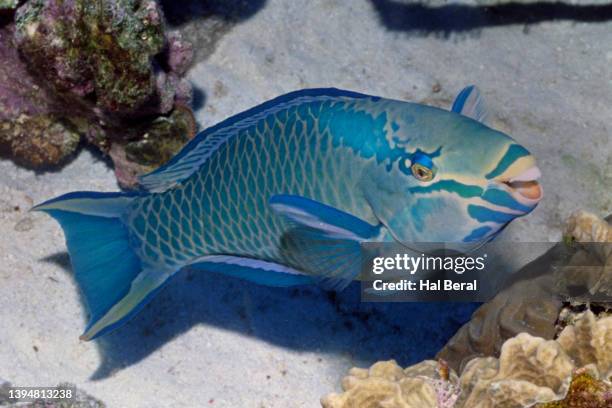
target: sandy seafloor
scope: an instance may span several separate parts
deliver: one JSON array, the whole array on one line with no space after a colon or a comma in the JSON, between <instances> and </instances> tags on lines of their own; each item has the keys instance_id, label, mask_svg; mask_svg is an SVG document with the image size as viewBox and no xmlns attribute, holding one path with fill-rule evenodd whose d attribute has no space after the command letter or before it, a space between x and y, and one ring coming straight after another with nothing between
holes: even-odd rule
<instances>
[{"instance_id":1,"label":"sandy seafloor","mask_svg":"<svg viewBox=\"0 0 612 408\"><path fill-rule=\"evenodd\" d=\"M349 367L395 357L403 365L431 356L470 314L470 305L360 304L355 285L335 298L315 288L288 290L259 287L212 274L181 273L145 310L123 328L95 343L78 341L86 319L70 270L61 229L46 215L26 212L33 203L76 189L110 191L117 189L113 174L102 159L85 150L59 172L37 173L17 167L8 160L0 160L0 379L22 386L53 385L68 380L112 407L316 407L320 396L340 388L340 379ZM477 83L490 105L494 125L512 135L536 155L543 173L544 201L532 214L511 224L503 239L535 242L559 240L561 222L573 209L584 208L603 216L612 212L612 21L597 23L574 21L545 21L527 25L489 22L473 9L460 9L471 21L465 25L450 15L433 22L422 16L408 20L410 10L393 1L268 0L236 25L221 25L214 37L209 19L189 18L184 29L194 38L211 38L188 76L198 89L197 118L203 128L281 93L305 87L333 86L382 96L448 106L457 91L467 84Z\"/></svg>"}]
</instances>

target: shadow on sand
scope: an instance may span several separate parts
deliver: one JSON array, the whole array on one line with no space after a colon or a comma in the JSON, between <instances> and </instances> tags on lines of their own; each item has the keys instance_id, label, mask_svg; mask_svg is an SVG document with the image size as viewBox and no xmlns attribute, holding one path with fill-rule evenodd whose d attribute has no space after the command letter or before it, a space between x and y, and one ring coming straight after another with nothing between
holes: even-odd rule
<instances>
[{"instance_id":1,"label":"shadow on sand","mask_svg":"<svg viewBox=\"0 0 612 408\"><path fill-rule=\"evenodd\" d=\"M266 0L209 0L205 1L193 0L160 0L168 25L172 28L180 28L183 37L194 46L194 64L209 57L214 51L219 40L232 29L235 24L246 20L258 13L266 4Z\"/></svg>"},{"instance_id":2,"label":"shadow on sand","mask_svg":"<svg viewBox=\"0 0 612 408\"><path fill-rule=\"evenodd\" d=\"M447 37L454 33L465 33L490 26L511 25L515 24L526 25L547 21L562 20L569 20L579 22L603 22L612 20L612 3L601 5L587 4L583 5L560 2L540 2L526 4L515 2L489 6L483 6L460 4L452 4L434 7L415 1L385 0L370 0L379 16L381 23L388 29L394 31L401 31L424 35L435 35Z\"/></svg>"},{"instance_id":3,"label":"shadow on sand","mask_svg":"<svg viewBox=\"0 0 612 408\"><path fill-rule=\"evenodd\" d=\"M160 0L165 16L169 24L173 26L179 26L191 20L209 17L217 17L226 21L237 22L245 20L251 17L264 7L267 0L209 0L205 1L189 0Z\"/></svg>"},{"instance_id":4,"label":"shadow on sand","mask_svg":"<svg viewBox=\"0 0 612 408\"><path fill-rule=\"evenodd\" d=\"M479 304L467 303L361 303L359 283L354 283L341 293L326 292L314 286L291 288L273 288L261 286L213 273L185 270L177 274L160 293L132 320L115 331L95 341L101 354L102 363L90 378L95 381L108 377L117 371L139 362L168 342L197 325L215 326L238 333L243 336L252 336L275 345L296 350L349 354L353 360L365 366L378 360L394 358L402 365L408 365L433 356L471 315ZM59 253L46 258L45 261L57 264L72 274L67 253Z\"/></svg>"}]
</instances>

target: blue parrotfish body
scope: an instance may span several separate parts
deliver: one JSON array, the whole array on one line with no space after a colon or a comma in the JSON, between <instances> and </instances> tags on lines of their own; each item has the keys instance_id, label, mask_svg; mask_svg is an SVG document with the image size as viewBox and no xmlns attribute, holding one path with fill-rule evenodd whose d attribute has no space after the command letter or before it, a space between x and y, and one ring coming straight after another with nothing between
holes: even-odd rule
<instances>
[{"instance_id":1,"label":"blue parrotfish body","mask_svg":"<svg viewBox=\"0 0 612 408\"><path fill-rule=\"evenodd\" d=\"M62 225L76 278L83 291L90 313L90 322L81 338L89 340L114 329L135 314L172 275L186 267L232 275L266 285L287 286L318 282L335 289L344 287L359 274L360 244L365 241L398 242L407 245L414 242L466 242L475 244L489 240L513 219L531 211L540 199L539 172L532 155L512 138L483 124L486 111L477 89L469 86L459 94L450 112L428 106L333 89L312 89L289 93L230 118L200 133L166 165L140 179L145 191L133 193L72 192L34 207L48 213Z\"/></svg>"}]
</instances>

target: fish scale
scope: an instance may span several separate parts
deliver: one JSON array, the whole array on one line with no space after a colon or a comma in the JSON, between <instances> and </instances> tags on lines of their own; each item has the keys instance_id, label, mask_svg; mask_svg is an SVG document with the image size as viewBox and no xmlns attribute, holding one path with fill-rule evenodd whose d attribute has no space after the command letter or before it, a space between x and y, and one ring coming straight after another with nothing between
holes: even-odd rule
<instances>
[{"instance_id":1,"label":"fish scale","mask_svg":"<svg viewBox=\"0 0 612 408\"><path fill-rule=\"evenodd\" d=\"M467 87L458 95L451 112L432 107L333 89L303 90L284 95L228 119L200 133L165 165L141 178L144 191L132 193L73 192L48 201L34 208L51 214L63 228L76 277L90 311L90 321L82 338L89 340L115 329L136 313L163 287L169 278L184 267L241 278L259 284L283 287L316 283L328 289L341 290L360 274L363 241L394 242L410 247L421 242L461 242L477 246L495 237L513 219L531 212L542 196L534 157L510 137L485 125L484 101L475 87Z\"/></svg>"},{"instance_id":2,"label":"fish scale","mask_svg":"<svg viewBox=\"0 0 612 408\"><path fill-rule=\"evenodd\" d=\"M236 254L277 261L288 261L279 254L279 240L287 226L267 205L268 198L279 192L306 196L353 213L360 214L347 191L348 183L338 185L336 180L350 177L350 167L334 153L332 139L324 125L316 126L313 113L321 109L321 103L313 103L299 111L295 109L285 110L265 118L244 130L226 145L222 151L179 186L163 193L150 195L136 200L128 223L132 232L142 244L139 254L148 262L170 267L184 263L185 259L176 255L187 253L194 258L212 254ZM170 213L179 214L181 240L171 240L162 236L172 236L168 232L171 222ZM325 168L327 177L321 177L313 171L318 168ZM186 201L191 191L202 191L201 195ZM145 223L145 230L135 227L136 219ZM277 120L279 116L287 119L286 127ZM163 250L158 242L163 242L168 250ZM149 256L157 248L161 249L153 257ZM316 154L322 151L328 154Z\"/></svg>"}]
</instances>

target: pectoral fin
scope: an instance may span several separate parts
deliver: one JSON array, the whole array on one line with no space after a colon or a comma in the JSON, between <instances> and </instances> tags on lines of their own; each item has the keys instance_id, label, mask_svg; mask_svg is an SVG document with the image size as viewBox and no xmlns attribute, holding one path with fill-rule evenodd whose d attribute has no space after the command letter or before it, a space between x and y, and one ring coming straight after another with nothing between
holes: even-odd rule
<instances>
[{"instance_id":1,"label":"pectoral fin","mask_svg":"<svg viewBox=\"0 0 612 408\"><path fill-rule=\"evenodd\" d=\"M361 270L362 259L361 242L376 238L380 232L380 226L374 226L348 213L315 201L300 196L278 195L271 198L270 204L275 211L290 221L291 226L283 237L281 245L284 255L289 259L303 266L303 269L312 273L317 282L327 289L340 290L347 286L358 276Z\"/></svg>"},{"instance_id":2,"label":"pectoral fin","mask_svg":"<svg viewBox=\"0 0 612 408\"><path fill-rule=\"evenodd\" d=\"M361 219L350 214L327 205L304 197L293 195L275 195L270 200L271 207L279 214L285 217L296 224L316 230L330 238L347 239L358 241L362 241L372 239L378 235L380 231L380 225L373 225Z\"/></svg>"}]
</instances>

